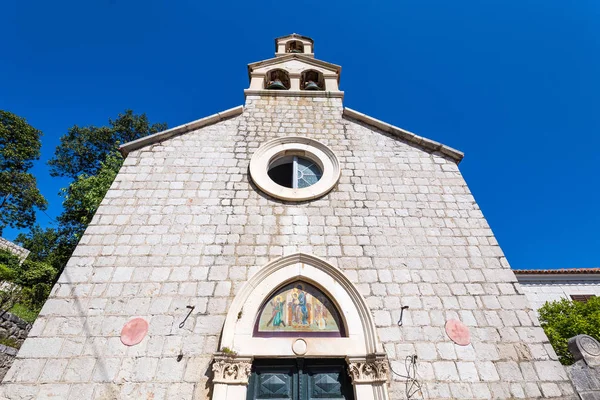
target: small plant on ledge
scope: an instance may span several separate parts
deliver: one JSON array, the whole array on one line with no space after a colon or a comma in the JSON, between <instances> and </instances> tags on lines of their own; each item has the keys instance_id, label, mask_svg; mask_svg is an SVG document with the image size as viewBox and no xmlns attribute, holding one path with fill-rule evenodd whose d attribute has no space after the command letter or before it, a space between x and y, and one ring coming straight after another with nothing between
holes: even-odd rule
<instances>
[{"instance_id":1,"label":"small plant on ledge","mask_svg":"<svg viewBox=\"0 0 600 400\"><path fill-rule=\"evenodd\" d=\"M222 346L221 353L227 357L233 358L237 356L237 352L227 347L223 347Z\"/></svg>"}]
</instances>

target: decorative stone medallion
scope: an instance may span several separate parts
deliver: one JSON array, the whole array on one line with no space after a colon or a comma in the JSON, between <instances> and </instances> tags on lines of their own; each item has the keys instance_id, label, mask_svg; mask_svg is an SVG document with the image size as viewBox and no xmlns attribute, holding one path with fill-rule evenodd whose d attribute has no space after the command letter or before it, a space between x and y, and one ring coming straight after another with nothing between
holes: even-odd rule
<instances>
[{"instance_id":1,"label":"decorative stone medallion","mask_svg":"<svg viewBox=\"0 0 600 400\"><path fill-rule=\"evenodd\" d=\"M148 331L148 322L142 318L134 318L125 324L121 332L121 341L124 345L131 346L138 344L143 340L146 335Z\"/></svg>"},{"instance_id":2,"label":"decorative stone medallion","mask_svg":"<svg viewBox=\"0 0 600 400\"><path fill-rule=\"evenodd\" d=\"M297 355L304 355L307 351L307 344L305 340L301 339L298 339L293 343L292 348L293 352Z\"/></svg>"},{"instance_id":3,"label":"decorative stone medallion","mask_svg":"<svg viewBox=\"0 0 600 400\"><path fill-rule=\"evenodd\" d=\"M585 336L581 335L583 336L580 340L580 347L586 352L593 356L600 356L600 345L596 340L591 337L586 335Z\"/></svg>"},{"instance_id":4,"label":"decorative stone medallion","mask_svg":"<svg viewBox=\"0 0 600 400\"><path fill-rule=\"evenodd\" d=\"M468 327L461 322L455 319L451 319L446 322L445 329L447 334L452 341L457 344L462 346L466 346L470 344L470 333Z\"/></svg>"},{"instance_id":5,"label":"decorative stone medallion","mask_svg":"<svg viewBox=\"0 0 600 400\"><path fill-rule=\"evenodd\" d=\"M578 335L568 340L568 349L572 354L575 361L584 360L587 365L593 367L600 367L600 343L592 337L587 335Z\"/></svg>"}]
</instances>

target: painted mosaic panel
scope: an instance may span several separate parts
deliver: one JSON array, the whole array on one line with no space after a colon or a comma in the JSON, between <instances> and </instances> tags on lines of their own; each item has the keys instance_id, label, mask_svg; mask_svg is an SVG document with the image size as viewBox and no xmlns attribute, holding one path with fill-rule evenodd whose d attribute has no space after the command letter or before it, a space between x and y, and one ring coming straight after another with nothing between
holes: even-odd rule
<instances>
[{"instance_id":1,"label":"painted mosaic panel","mask_svg":"<svg viewBox=\"0 0 600 400\"><path fill-rule=\"evenodd\" d=\"M296 282L279 289L265 304L262 310L255 329L255 334L262 336L271 336L282 332L286 336L298 333L329 336L342 336L343 330L337 310L325 294L315 287L304 282Z\"/></svg>"}]
</instances>

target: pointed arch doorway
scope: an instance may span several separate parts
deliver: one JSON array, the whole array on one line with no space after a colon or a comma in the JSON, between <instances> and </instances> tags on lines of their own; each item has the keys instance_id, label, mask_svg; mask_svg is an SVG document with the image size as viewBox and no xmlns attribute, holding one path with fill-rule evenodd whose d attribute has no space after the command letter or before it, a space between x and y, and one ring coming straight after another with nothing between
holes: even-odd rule
<instances>
[{"instance_id":1,"label":"pointed arch doorway","mask_svg":"<svg viewBox=\"0 0 600 400\"><path fill-rule=\"evenodd\" d=\"M352 397L347 397L342 387L341 392L346 400L388 400L387 384L389 377L389 366L376 332L370 311L365 301L356 288L339 269L314 256L299 253L275 260L264 266L242 287L232 303L224 324L220 346L222 352L215 355L213 366L213 400L251 399L257 398L254 380L263 367L273 363L290 366L295 364L298 374L292 373L290 383L297 381L297 394L307 393L308 387L302 388L301 383L310 384L309 375L298 369L299 362L316 372L318 363L329 362L329 377L322 377L322 387L331 387L336 373L336 381L343 386L347 377L352 386ZM298 299L290 307L288 299L294 299L293 290L303 283L304 299L297 290ZM273 379L274 387L282 385L277 379ZM285 381L283 374L279 380ZM323 388L316 388L316 393Z\"/></svg>"}]
</instances>

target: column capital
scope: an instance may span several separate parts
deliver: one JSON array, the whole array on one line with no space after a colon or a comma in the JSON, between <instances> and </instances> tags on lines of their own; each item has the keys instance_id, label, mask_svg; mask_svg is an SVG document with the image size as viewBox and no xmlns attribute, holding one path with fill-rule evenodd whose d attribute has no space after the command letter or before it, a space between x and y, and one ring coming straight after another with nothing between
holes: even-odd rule
<instances>
[{"instance_id":1,"label":"column capital","mask_svg":"<svg viewBox=\"0 0 600 400\"><path fill-rule=\"evenodd\" d=\"M347 357L348 366L348 372L354 384L362 384L385 383L389 382L389 362L385 353L378 353L365 356L366 357Z\"/></svg>"},{"instance_id":2,"label":"column capital","mask_svg":"<svg viewBox=\"0 0 600 400\"><path fill-rule=\"evenodd\" d=\"M232 355L228 355L221 353L216 353L213 358L212 370L214 375L213 379L213 383L218 383L232 385L232 384L247 385L249 377L251 373L252 361L252 357Z\"/></svg>"}]
</instances>

